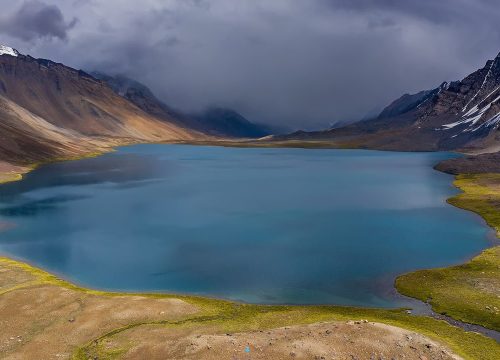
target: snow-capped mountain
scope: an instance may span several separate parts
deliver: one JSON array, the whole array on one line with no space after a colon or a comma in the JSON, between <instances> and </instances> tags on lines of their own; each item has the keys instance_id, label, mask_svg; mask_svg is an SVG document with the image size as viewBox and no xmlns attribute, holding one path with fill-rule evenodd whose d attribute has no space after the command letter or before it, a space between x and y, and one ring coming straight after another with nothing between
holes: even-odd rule
<instances>
[{"instance_id":1,"label":"snow-capped mountain","mask_svg":"<svg viewBox=\"0 0 500 360\"><path fill-rule=\"evenodd\" d=\"M2 45L0 45L0 55L9 55L15 57L17 57L19 54L20 53L16 50L14 48Z\"/></svg>"},{"instance_id":2,"label":"snow-capped mountain","mask_svg":"<svg viewBox=\"0 0 500 360\"><path fill-rule=\"evenodd\" d=\"M486 149L500 146L500 53L495 59L487 61L484 67L467 76L463 80L443 83L435 89L422 91L414 95L406 94L393 102L382 111L377 118L326 131L310 132L299 132L280 138L291 139L314 139L333 141L340 146L347 146L399 150L421 150L425 151L470 148Z\"/></svg>"},{"instance_id":3,"label":"snow-capped mountain","mask_svg":"<svg viewBox=\"0 0 500 360\"><path fill-rule=\"evenodd\" d=\"M451 123L443 124L441 129L446 132L453 133L452 137L463 136L463 134L478 132L483 134L498 129L500 122L500 53L494 60L490 60L486 63L485 67L473 73L460 82L453 83L451 89L444 93L442 101L452 100L452 106L448 106L449 110L456 110L456 107L463 105L456 113L458 119Z\"/></svg>"}]
</instances>

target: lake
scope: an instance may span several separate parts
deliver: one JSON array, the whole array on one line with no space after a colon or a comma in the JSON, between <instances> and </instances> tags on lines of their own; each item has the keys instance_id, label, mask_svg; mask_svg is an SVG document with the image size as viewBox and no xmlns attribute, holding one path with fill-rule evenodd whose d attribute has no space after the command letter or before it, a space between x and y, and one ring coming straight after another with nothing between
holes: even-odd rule
<instances>
[{"instance_id":1,"label":"lake","mask_svg":"<svg viewBox=\"0 0 500 360\"><path fill-rule=\"evenodd\" d=\"M138 145L122 148L100 157L45 165L26 175L23 181L0 185L0 221L5 229L0 235L0 252L44 268L76 283L100 289L136 291L155 291L207 295L255 303L318 304L339 304L382 307L403 306L406 300L394 293L393 282L396 275L413 270L461 263L490 245L489 230L477 215L449 206L444 200L458 192L452 185L453 177L433 170L432 166L441 160L455 156L447 153L404 153L357 150L232 148L178 145Z\"/></svg>"}]
</instances>

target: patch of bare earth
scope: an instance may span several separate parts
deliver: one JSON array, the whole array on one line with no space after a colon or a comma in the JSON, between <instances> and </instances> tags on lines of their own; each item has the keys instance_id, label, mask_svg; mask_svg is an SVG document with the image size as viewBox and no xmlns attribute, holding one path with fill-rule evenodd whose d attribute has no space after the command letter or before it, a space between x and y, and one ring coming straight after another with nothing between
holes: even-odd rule
<instances>
[{"instance_id":1,"label":"patch of bare earth","mask_svg":"<svg viewBox=\"0 0 500 360\"><path fill-rule=\"evenodd\" d=\"M350 322L334 322L295 326L263 331L216 335L203 331L184 328L162 328L150 326L139 327L123 332L105 340L100 346L106 352L123 352L121 356L125 359L190 359L235 360L278 359L377 360L412 360L459 359L444 347L421 335L395 327L377 323L348 321Z\"/></svg>"},{"instance_id":2,"label":"patch of bare earth","mask_svg":"<svg viewBox=\"0 0 500 360\"><path fill-rule=\"evenodd\" d=\"M179 319L197 312L197 308L181 300L166 298L161 299L138 296L115 296L95 295L54 285L36 283L37 278L18 268L0 263L0 359L68 359L77 347L83 345L108 332L126 325L134 323Z\"/></svg>"}]
</instances>

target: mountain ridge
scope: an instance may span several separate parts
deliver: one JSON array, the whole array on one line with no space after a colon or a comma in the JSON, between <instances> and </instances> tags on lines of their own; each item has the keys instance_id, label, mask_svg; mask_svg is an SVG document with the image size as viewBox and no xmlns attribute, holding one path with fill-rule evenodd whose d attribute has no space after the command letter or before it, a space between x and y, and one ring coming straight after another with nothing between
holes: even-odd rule
<instances>
[{"instance_id":1,"label":"mountain ridge","mask_svg":"<svg viewBox=\"0 0 500 360\"><path fill-rule=\"evenodd\" d=\"M481 151L489 148L496 149L500 141L500 133L498 129L500 125L500 52L495 58L486 62L485 66L473 72L461 80L443 83L434 89L421 91L415 94L405 94L384 108L377 117L338 128L312 132L301 131L286 135L273 137L274 140L312 140L336 142L340 147L350 146L355 147L388 150L419 151L456 150L473 151Z\"/></svg>"},{"instance_id":2,"label":"mountain ridge","mask_svg":"<svg viewBox=\"0 0 500 360\"><path fill-rule=\"evenodd\" d=\"M1 168L9 168L6 164L17 165L26 165L55 159L76 157L97 152L109 151L112 147L122 144L141 142L174 141L190 141L209 138L198 131L188 129L148 114L129 101L119 96L105 83L84 72L47 59L37 59L4 46L0 58L0 158Z\"/></svg>"},{"instance_id":3,"label":"mountain ridge","mask_svg":"<svg viewBox=\"0 0 500 360\"><path fill-rule=\"evenodd\" d=\"M93 76L104 81L119 95L129 100L147 113L174 123L180 126L191 129L196 130L209 135L219 137L242 138L257 138L269 135L271 134L271 130L264 126L253 123L237 112L231 109L214 106L208 108L204 111L197 113L186 113L175 109L158 99L150 89L143 84L124 75L116 75L112 76L101 72L89 72Z\"/></svg>"}]
</instances>

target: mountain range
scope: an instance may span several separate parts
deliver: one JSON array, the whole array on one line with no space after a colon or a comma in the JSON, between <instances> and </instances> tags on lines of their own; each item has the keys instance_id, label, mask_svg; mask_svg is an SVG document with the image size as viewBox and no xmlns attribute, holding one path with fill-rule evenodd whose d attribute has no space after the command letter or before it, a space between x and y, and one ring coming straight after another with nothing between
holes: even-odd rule
<instances>
[{"instance_id":1,"label":"mountain range","mask_svg":"<svg viewBox=\"0 0 500 360\"><path fill-rule=\"evenodd\" d=\"M125 98L147 113L163 120L174 123L180 126L196 130L206 134L218 137L231 138L257 138L272 134L271 128L251 122L237 112L231 109L219 107L211 107L202 112L193 114L180 111L172 108L156 97L150 89L143 84L137 81L122 75L111 76L100 72L91 72L91 76L104 81L119 95Z\"/></svg>"},{"instance_id":2,"label":"mountain range","mask_svg":"<svg viewBox=\"0 0 500 360\"><path fill-rule=\"evenodd\" d=\"M213 108L201 114L188 115L174 110L156 98L148 88L140 83L122 76L110 76L99 73L90 74L47 59L39 59L24 55L10 47L0 45L0 172L8 171L9 165L26 165L50 160L76 157L109 150L112 146L141 142L184 141L216 140L221 137L258 137L269 134L263 127L252 123L236 112L229 109Z\"/></svg>"},{"instance_id":3,"label":"mountain range","mask_svg":"<svg viewBox=\"0 0 500 360\"><path fill-rule=\"evenodd\" d=\"M330 141L338 147L350 147L392 150L420 151L455 150L459 149L471 151L496 151L500 150L500 63L500 53L495 59L487 61L484 67L470 74L460 81L446 82L433 89L422 91L411 95L407 93L391 103L375 118L355 123L347 126L320 131L310 132L299 131L288 135L276 136L272 140L289 140Z\"/></svg>"},{"instance_id":4,"label":"mountain range","mask_svg":"<svg viewBox=\"0 0 500 360\"><path fill-rule=\"evenodd\" d=\"M62 157L77 156L85 153L98 151L108 146L124 143L150 141L189 140L204 138L203 134L171 122L165 121L145 112L129 101L119 96L105 83L86 73L49 60L39 59L23 55L10 48L3 47L0 57L0 160L12 162L26 163Z\"/></svg>"},{"instance_id":5,"label":"mountain range","mask_svg":"<svg viewBox=\"0 0 500 360\"><path fill-rule=\"evenodd\" d=\"M182 113L157 98L145 85L124 76L113 76L96 72L90 73L48 60L21 54L13 48L0 45L0 173L4 173L14 166L22 166L50 160L76 157L109 150L113 146L142 142L217 142L230 139L257 138L247 145L290 144L303 141L312 144L324 143L331 147L413 151L462 150L473 152L495 152L500 150L500 53L495 59L487 61L484 67L472 73L460 81L446 82L433 89L404 95L392 102L377 117L344 126L313 132L298 131L290 134L266 136L272 132L270 128L250 122L237 112L230 109L214 107L197 114ZM488 163L493 163L495 158L488 157Z\"/></svg>"}]
</instances>

